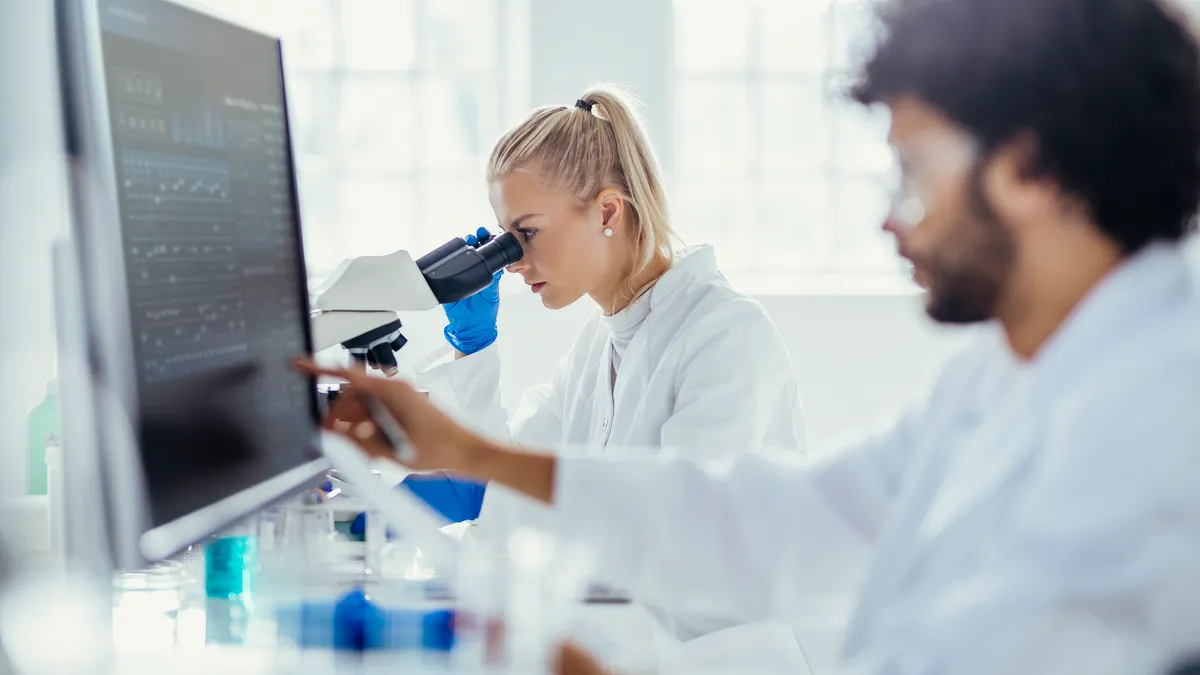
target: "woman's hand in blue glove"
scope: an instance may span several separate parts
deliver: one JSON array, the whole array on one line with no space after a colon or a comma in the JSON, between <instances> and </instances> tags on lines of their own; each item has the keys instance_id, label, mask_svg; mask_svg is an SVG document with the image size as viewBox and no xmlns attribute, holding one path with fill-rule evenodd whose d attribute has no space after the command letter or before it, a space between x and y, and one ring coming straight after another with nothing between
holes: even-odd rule
<instances>
[{"instance_id":1,"label":"woman's hand in blue glove","mask_svg":"<svg viewBox=\"0 0 1200 675\"><path fill-rule=\"evenodd\" d=\"M494 343L498 335L497 322L499 303L499 286L503 271L498 271L494 276L492 283L477 293L462 300L442 305L449 322L444 332L447 340L460 354L469 355L482 350ZM475 246L479 238L487 235L487 230L481 227L479 236L470 235L465 239L469 245Z\"/></svg>"}]
</instances>

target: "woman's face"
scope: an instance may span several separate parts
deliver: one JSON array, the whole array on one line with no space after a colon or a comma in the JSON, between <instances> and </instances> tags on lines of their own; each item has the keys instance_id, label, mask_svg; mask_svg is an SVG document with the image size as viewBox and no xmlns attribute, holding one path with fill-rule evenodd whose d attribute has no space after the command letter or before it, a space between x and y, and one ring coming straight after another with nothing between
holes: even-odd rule
<instances>
[{"instance_id":1,"label":"woman's face","mask_svg":"<svg viewBox=\"0 0 1200 675\"><path fill-rule=\"evenodd\" d=\"M570 194L546 191L530 172L516 171L490 183L489 198L501 229L514 232L525 253L520 261L508 267L508 271L519 274L547 308L557 309L570 305L585 294L593 293L607 284L620 282L618 241L626 240L617 231L623 203L614 191L607 191L589 205ZM615 229L612 238L604 235L605 226Z\"/></svg>"}]
</instances>

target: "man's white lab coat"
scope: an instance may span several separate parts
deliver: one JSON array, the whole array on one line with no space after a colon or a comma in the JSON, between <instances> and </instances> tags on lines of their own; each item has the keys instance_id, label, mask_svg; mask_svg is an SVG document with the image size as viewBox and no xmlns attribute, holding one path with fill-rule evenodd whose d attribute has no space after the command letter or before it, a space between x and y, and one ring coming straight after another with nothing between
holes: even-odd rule
<instances>
[{"instance_id":1,"label":"man's white lab coat","mask_svg":"<svg viewBox=\"0 0 1200 675\"><path fill-rule=\"evenodd\" d=\"M566 445L591 449L604 455L654 454L662 447L678 447L697 457L722 457L762 448L796 452L804 447L804 430L799 395L787 350L773 323L759 304L734 290L719 272L712 247L691 248L649 291L650 312L626 349L613 389L611 333L598 313L587 322L567 358L558 367L551 382L528 391L511 420L500 399L500 362L496 347L435 367L419 376L420 385L430 390L434 400L474 427L540 450ZM478 529L499 537L518 525L554 528L552 513L497 486L488 486ZM687 637L730 625L726 612L719 611L703 616L678 617L677 635ZM671 604L660 607L671 613Z\"/></svg>"},{"instance_id":2,"label":"man's white lab coat","mask_svg":"<svg viewBox=\"0 0 1200 675\"><path fill-rule=\"evenodd\" d=\"M855 589L859 600L842 647L841 673L879 675L988 674L1148 674L1160 672L1182 649L1200 645L1200 286L1178 247L1155 245L1113 272L1091 293L1032 362L1017 362L997 329L991 326L947 366L929 396L881 434L820 461L749 454L710 464L670 457L640 462L602 458L564 458L559 465L555 493L565 531L591 543L602 571L651 601L733 608L742 622L785 616L805 625L805 606L839 589ZM760 654L759 665L774 663L770 654ZM728 652L747 658L735 643Z\"/></svg>"}]
</instances>

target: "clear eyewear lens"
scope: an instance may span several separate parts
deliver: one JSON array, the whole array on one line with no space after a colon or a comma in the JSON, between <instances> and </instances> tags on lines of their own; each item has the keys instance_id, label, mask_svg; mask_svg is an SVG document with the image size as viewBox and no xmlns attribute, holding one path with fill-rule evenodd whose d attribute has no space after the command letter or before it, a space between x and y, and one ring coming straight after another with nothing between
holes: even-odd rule
<instances>
[{"instance_id":1,"label":"clear eyewear lens","mask_svg":"<svg viewBox=\"0 0 1200 675\"><path fill-rule=\"evenodd\" d=\"M916 226L925 218L927 211L925 205L919 197L912 195L898 195L889 217L892 222L906 229L910 229Z\"/></svg>"},{"instance_id":2,"label":"clear eyewear lens","mask_svg":"<svg viewBox=\"0 0 1200 675\"><path fill-rule=\"evenodd\" d=\"M927 217L930 201L938 188L948 177L969 167L978 155L978 146L968 138L940 135L922 135L908 142L909 163L901 162L899 149L894 156L895 164L892 172L893 188L892 208L889 214L889 221L901 228L910 229L918 225Z\"/></svg>"}]
</instances>

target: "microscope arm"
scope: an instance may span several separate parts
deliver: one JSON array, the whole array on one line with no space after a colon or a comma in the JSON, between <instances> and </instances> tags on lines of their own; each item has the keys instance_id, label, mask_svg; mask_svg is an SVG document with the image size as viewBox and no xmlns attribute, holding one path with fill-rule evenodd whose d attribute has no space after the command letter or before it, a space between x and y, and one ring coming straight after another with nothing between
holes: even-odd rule
<instances>
[{"instance_id":1,"label":"microscope arm","mask_svg":"<svg viewBox=\"0 0 1200 675\"><path fill-rule=\"evenodd\" d=\"M483 229L473 245L460 238L453 239L416 261L404 250L383 256L366 256L344 261L324 284L313 291L310 302L314 347L317 351L340 344L346 346L357 357L373 354L384 362L395 360L385 353L388 344L398 349L405 343L400 330L399 312L423 311L470 296L490 284L496 272L522 259L523 249L513 234L506 232L493 238Z\"/></svg>"},{"instance_id":2,"label":"microscope arm","mask_svg":"<svg viewBox=\"0 0 1200 675\"><path fill-rule=\"evenodd\" d=\"M313 291L310 302L314 347L317 351L348 342L398 320L399 312L428 310L438 306L438 302L416 263L406 251L399 251L383 256L365 256L343 262L325 283Z\"/></svg>"}]
</instances>

